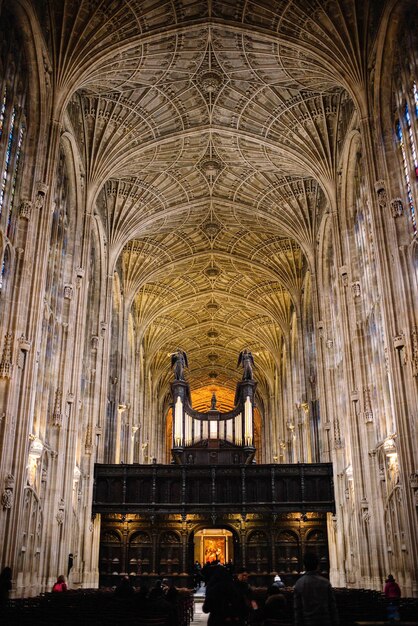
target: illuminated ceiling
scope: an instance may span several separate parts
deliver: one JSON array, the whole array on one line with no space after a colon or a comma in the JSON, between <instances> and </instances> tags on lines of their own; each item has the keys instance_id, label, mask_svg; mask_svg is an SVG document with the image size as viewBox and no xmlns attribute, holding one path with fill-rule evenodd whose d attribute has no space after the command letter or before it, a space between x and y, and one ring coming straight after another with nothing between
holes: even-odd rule
<instances>
[{"instance_id":1,"label":"illuminated ceiling","mask_svg":"<svg viewBox=\"0 0 418 626\"><path fill-rule=\"evenodd\" d=\"M210 397L208 386L217 387L227 406L240 373L236 366L238 352L248 346L256 355L256 377L265 389L271 383L275 365L279 365L281 340L288 341L292 309L299 310L306 269L316 270L315 249L321 222L334 196L341 145L352 118L356 94L362 87L363 65L369 54L380 4L347 0L174 1L146 0L86 0L63 2L55 1L41 4L45 22L49 22L49 49L54 60L54 82L62 96L62 106L84 152L83 175L106 233L109 260L123 269L122 293L133 305L135 328L142 337L147 362L156 379L167 385L169 378L169 354L179 346L187 352L190 366L189 378L197 400Z\"/></svg>"}]
</instances>

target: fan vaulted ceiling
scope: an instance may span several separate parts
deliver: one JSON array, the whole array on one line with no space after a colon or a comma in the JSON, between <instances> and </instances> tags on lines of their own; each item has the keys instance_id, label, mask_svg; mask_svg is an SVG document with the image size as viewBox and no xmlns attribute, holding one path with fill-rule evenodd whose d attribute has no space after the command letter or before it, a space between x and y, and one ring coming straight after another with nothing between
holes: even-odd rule
<instances>
[{"instance_id":1,"label":"fan vaulted ceiling","mask_svg":"<svg viewBox=\"0 0 418 626\"><path fill-rule=\"evenodd\" d=\"M379 4L349 0L172 1L150 0L58 0L38 4L48 30L54 82L62 93L62 107L84 150L83 175L106 233L109 257L122 271L123 294L133 305L135 330L141 335L148 364L165 385L170 374L168 354L179 346L188 353L192 389L205 390L215 383L227 409L239 373L236 366L238 352L248 346L256 355L257 379L266 382L279 362L281 341L288 340L292 310L300 308L305 270L315 270L315 248L321 221L333 197L341 145L354 111L353 99L362 79L362 64L367 57Z\"/></svg>"}]
</instances>

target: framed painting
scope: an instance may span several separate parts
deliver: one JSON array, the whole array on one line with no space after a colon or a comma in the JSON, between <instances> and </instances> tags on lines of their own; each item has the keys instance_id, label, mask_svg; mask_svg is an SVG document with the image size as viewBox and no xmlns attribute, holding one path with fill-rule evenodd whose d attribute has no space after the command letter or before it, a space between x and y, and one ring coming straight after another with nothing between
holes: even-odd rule
<instances>
[{"instance_id":1,"label":"framed painting","mask_svg":"<svg viewBox=\"0 0 418 626\"><path fill-rule=\"evenodd\" d=\"M204 550L204 563L208 562L212 562L216 560L221 563L225 563L226 551L226 537L212 537L204 537L203 552Z\"/></svg>"}]
</instances>

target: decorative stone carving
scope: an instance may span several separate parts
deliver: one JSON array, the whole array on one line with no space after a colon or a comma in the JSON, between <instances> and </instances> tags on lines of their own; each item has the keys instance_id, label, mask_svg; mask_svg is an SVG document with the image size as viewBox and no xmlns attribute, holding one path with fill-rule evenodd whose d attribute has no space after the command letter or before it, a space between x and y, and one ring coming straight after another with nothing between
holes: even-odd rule
<instances>
[{"instance_id":1,"label":"decorative stone carving","mask_svg":"<svg viewBox=\"0 0 418 626\"><path fill-rule=\"evenodd\" d=\"M56 515L56 520L58 524L59 525L63 525L65 516L65 508L64 501L62 498L58 506L58 511Z\"/></svg>"},{"instance_id":2,"label":"decorative stone carving","mask_svg":"<svg viewBox=\"0 0 418 626\"><path fill-rule=\"evenodd\" d=\"M339 419L335 417L334 424L334 439L335 447L337 448L341 448L342 446L341 433Z\"/></svg>"},{"instance_id":3,"label":"decorative stone carving","mask_svg":"<svg viewBox=\"0 0 418 626\"><path fill-rule=\"evenodd\" d=\"M62 395L62 390L58 387L55 394L54 408L52 416L52 426L62 427L62 413L61 409Z\"/></svg>"},{"instance_id":4,"label":"decorative stone carving","mask_svg":"<svg viewBox=\"0 0 418 626\"><path fill-rule=\"evenodd\" d=\"M204 92L208 93L216 93L220 88L223 82L223 76L220 72L213 70L208 70L199 74L198 81L202 88Z\"/></svg>"},{"instance_id":5,"label":"decorative stone carving","mask_svg":"<svg viewBox=\"0 0 418 626\"><path fill-rule=\"evenodd\" d=\"M19 339L18 342L20 350L24 351L25 352L29 351L31 347L31 342L22 334Z\"/></svg>"},{"instance_id":6,"label":"decorative stone carving","mask_svg":"<svg viewBox=\"0 0 418 626\"><path fill-rule=\"evenodd\" d=\"M396 219L396 218L401 217L404 213L404 208L402 200L400 198L396 198L392 200L390 204L391 208L392 217Z\"/></svg>"},{"instance_id":7,"label":"decorative stone carving","mask_svg":"<svg viewBox=\"0 0 418 626\"><path fill-rule=\"evenodd\" d=\"M103 321L100 323L101 331L101 336L104 337L106 333L107 329L107 322Z\"/></svg>"},{"instance_id":8,"label":"decorative stone carving","mask_svg":"<svg viewBox=\"0 0 418 626\"><path fill-rule=\"evenodd\" d=\"M407 362L407 354L405 337L404 333L400 333L400 334L394 337L393 339L394 347L399 353L401 365L405 365Z\"/></svg>"},{"instance_id":9,"label":"decorative stone carving","mask_svg":"<svg viewBox=\"0 0 418 626\"><path fill-rule=\"evenodd\" d=\"M5 489L2 494L1 498L1 502L3 509L11 509L13 505L13 491L10 489Z\"/></svg>"},{"instance_id":10,"label":"decorative stone carving","mask_svg":"<svg viewBox=\"0 0 418 626\"><path fill-rule=\"evenodd\" d=\"M400 334L394 337L393 340L394 345L395 349L400 349L404 347L405 343L405 337L403 333L400 333Z\"/></svg>"},{"instance_id":11,"label":"decorative stone carving","mask_svg":"<svg viewBox=\"0 0 418 626\"><path fill-rule=\"evenodd\" d=\"M370 387L364 387L363 391L364 413L364 418L366 423L370 423L373 422L373 413L371 405L370 391Z\"/></svg>"},{"instance_id":12,"label":"decorative stone carving","mask_svg":"<svg viewBox=\"0 0 418 626\"><path fill-rule=\"evenodd\" d=\"M99 338L97 335L93 335L91 338L91 350L93 351L97 351L99 342Z\"/></svg>"},{"instance_id":13,"label":"decorative stone carving","mask_svg":"<svg viewBox=\"0 0 418 626\"><path fill-rule=\"evenodd\" d=\"M64 299L68 299L71 300L73 296L73 288L71 284L65 284L64 287Z\"/></svg>"},{"instance_id":14,"label":"decorative stone carving","mask_svg":"<svg viewBox=\"0 0 418 626\"><path fill-rule=\"evenodd\" d=\"M91 424L88 424L86 431L85 444L85 453L87 454L91 454L93 449L92 438L92 428Z\"/></svg>"},{"instance_id":15,"label":"decorative stone carving","mask_svg":"<svg viewBox=\"0 0 418 626\"><path fill-rule=\"evenodd\" d=\"M22 200L22 201L19 208L19 217L23 219L30 220L33 206L33 203L29 200Z\"/></svg>"},{"instance_id":16,"label":"decorative stone carving","mask_svg":"<svg viewBox=\"0 0 418 626\"><path fill-rule=\"evenodd\" d=\"M13 493L14 487L14 476L9 473L6 478L3 492L1 498L1 504L4 509L11 509L13 505L14 499Z\"/></svg>"},{"instance_id":17,"label":"decorative stone carving","mask_svg":"<svg viewBox=\"0 0 418 626\"><path fill-rule=\"evenodd\" d=\"M215 313L219 310L220 306L218 303L214 302L210 302L206 304L206 309L211 313Z\"/></svg>"},{"instance_id":18,"label":"decorative stone carving","mask_svg":"<svg viewBox=\"0 0 418 626\"><path fill-rule=\"evenodd\" d=\"M361 293L361 289L360 282L358 281L354 281L351 286L352 290L352 294L354 298L360 297Z\"/></svg>"},{"instance_id":19,"label":"decorative stone carving","mask_svg":"<svg viewBox=\"0 0 418 626\"><path fill-rule=\"evenodd\" d=\"M318 321L317 326L318 334L321 339L324 337L324 331L325 325L323 321Z\"/></svg>"},{"instance_id":20,"label":"decorative stone carving","mask_svg":"<svg viewBox=\"0 0 418 626\"><path fill-rule=\"evenodd\" d=\"M379 180L375 183L375 187L377 194L377 198L378 204L381 209L386 209L387 207L387 195L385 185L385 181L383 180Z\"/></svg>"},{"instance_id":21,"label":"decorative stone carving","mask_svg":"<svg viewBox=\"0 0 418 626\"><path fill-rule=\"evenodd\" d=\"M418 376L418 333L417 329L414 329L411 334L412 354L412 362L413 374L414 376Z\"/></svg>"},{"instance_id":22,"label":"decorative stone carving","mask_svg":"<svg viewBox=\"0 0 418 626\"><path fill-rule=\"evenodd\" d=\"M12 341L13 337L12 333L6 333L5 338L2 356L0 363L0 378L10 378L12 374L12 363L11 359L12 355Z\"/></svg>"},{"instance_id":23,"label":"decorative stone carving","mask_svg":"<svg viewBox=\"0 0 418 626\"><path fill-rule=\"evenodd\" d=\"M346 287L348 286L348 270L347 266L341 266L339 272L340 270L340 274L343 286Z\"/></svg>"},{"instance_id":24,"label":"decorative stone carving","mask_svg":"<svg viewBox=\"0 0 418 626\"><path fill-rule=\"evenodd\" d=\"M221 226L217 221L213 220L207 220L209 221L203 223L202 225L202 229L208 237L212 239L213 238L218 234L222 227Z\"/></svg>"},{"instance_id":25,"label":"decorative stone carving","mask_svg":"<svg viewBox=\"0 0 418 626\"><path fill-rule=\"evenodd\" d=\"M213 264L212 265L207 267L204 271L204 272L208 278L212 279L217 277L221 274L221 270L217 265Z\"/></svg>"},{"instance_id":26,"label":"decorative stone carving","mask_svg":"<svg viewBox=\"0 0 418 626\"><path fill-rule=\"evenodd\" d=\"M49 57L48 52L44 49L42 49L42 56L44 71L45 83L47 87L50 87L51 83L52 67L49 61Z\"/></svg>"},{"instance_id":27,"label":"decorative stone carving","mask_svg":"<svg viewBox=\"0 0 418 626\"><path fill-rule=\"evenodd\" d=\"M38 190L35 201L34 205L37 210L42 210L45 204L46 195L48 190L48 186L44 183L38 183Z\"/></svg>"}]
</instances>

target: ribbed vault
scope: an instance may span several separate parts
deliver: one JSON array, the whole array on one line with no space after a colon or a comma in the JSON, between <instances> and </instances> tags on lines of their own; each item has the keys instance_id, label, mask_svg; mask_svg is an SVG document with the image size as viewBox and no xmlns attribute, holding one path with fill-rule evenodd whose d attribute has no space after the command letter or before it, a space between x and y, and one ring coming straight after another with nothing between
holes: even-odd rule
<instances>
[{"instance_id":1,"label":"ribbed vault","mask_svg":"<svg viewBox=\"0 0 418 626\"><path fill-rule=\"evenodd\" d=\"M281 0L240 1L82 0L75 2L47 2L39 12L50 36L45 44L54 60L54 85L61 98L65 120L83 147L80 167L95 205L95 216L105 234L110 263L121 273L122 292L133 314L134 327L155 380L168 383L168 354L180 346L189 354L191 388L208 390L214 383L231 393L239 374L236 365L237 354L246 346L256 354L257 376L266 394L280 361L282 345L289 345L293 313L300 314L305 272L315 272L315 248L325 212L335 210L334 201L343 142L363 97L363 65L372 48L379 11L377 2Z\"/></svg>"}]
</instances>

